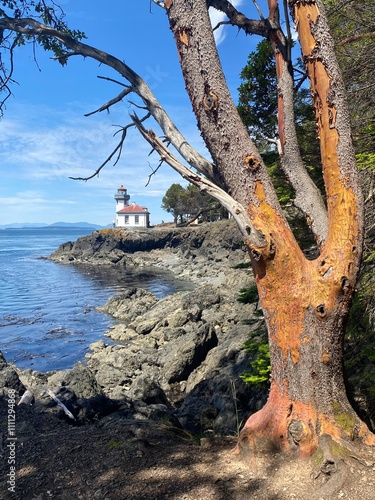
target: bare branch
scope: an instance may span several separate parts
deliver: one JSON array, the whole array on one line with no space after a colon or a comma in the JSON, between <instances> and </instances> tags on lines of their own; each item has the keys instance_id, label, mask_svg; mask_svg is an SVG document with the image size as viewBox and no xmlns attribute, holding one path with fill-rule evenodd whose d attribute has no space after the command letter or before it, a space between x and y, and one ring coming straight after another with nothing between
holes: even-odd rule
<instances>
[{"instance_id":1,"label":"bare branch","mask_svg":"<svg viewBox=\"0 0 375 500\"><path fill-rule=\"evenodd\" d=\"M113 78L108 77L99 75L96 77L99 79L101 79L118 84L119 85L128 88L128 84L127 86L124 82L122 82Z\"/></svg>"},{"instance_id":2,"label":"bare branch","mask_svg":"<svg viewBox=\"0 0 375 500\"><path fill-rule=\"evenodd\" d=\"M230 22L228 21L220 21L220 22L216 24L216 25L213 29L213 31L215 31L221 27L222 26L230 24Z\"/></svg>"},{"instance_id":3,"label":"bare branch","mask_svg":"<svg viewBox=\"0 0 375 500\"><path fill-rule=\"evenodd\" d=\"M1 62L1 69L3 74L5 78L0 78L0 92L6 91L7 95L3 99L0 107L1 111L1 116L3 112L3 105L6 101L12 94L9 85L10 83L14 83L14 80L12 78L14 70L14 50L17 45L19 41L20 35L19 35L14 38L13 42L9 48L10 57L9 58L10 68L8 73Z\"/></svg>"},{"instance_id":4,"label":"bare branch","mask_svg":"<svg viewBox=\"0 0 375 500\"><path fill-rule=\"evenodd\" d=\"M157 167L154 169L153 170L151 166L150 167L152 170L152 173L149 175L147 183L146 182L145 187L147 187L151 181L152 178L157 172L164 162L164 161L165 160L161 159ZM155 149L151 150L154 151L154 150Z\"/></svg>"},{"instance_id":5,"label":"bare branch","mask_svg":"<svg viewBox=\"0 0 375 500\"><path fill-rule=\"evenodd\" d=\"M255 228L244 206L239 203L223 190L209 180L205 179L182 164L168 149L152 130L147 131L139 120L136 115L132 115L133 121L142 135L158 153L163 161L164 161L180 174L182 177L198 187L201 191L206 192L221 203L232 215L236 221L240 229L244 239L250 246L258 248L264 248L267 244L266 240L263 234Z\"/></svg>"},{"instance_id":6,"label":"bare branch","mask_svg":"<svg viewBox=\"0 0 375 500\"><path fill-rule=\"evenodd\" d=\"M116 147L109 156L98 168L93 174L87 177L68 177L73 180L87 181L99 175L100 171L109 163L116 153L117 153L117 158L115 162L114 161L114 165L117 164L121 154L122 147L126 137L126 128L130 126L125 127L124 128L121 139L117 146Z\"/></svg>"},{"instance_id":7,"label":"bare branch","mask_svg":"<svg viewBox=\"0 0 375 500\"><path fill-rule=\"evenodd\" d=\"M158 101L147 84L141 77L122 61L107 53L75 39L67 33L59 31L43 24L31 18L26 18L16 19L7 17L0 19L0 29L12 30L30 37L43 36L50 37L61 43L68 49L73 50L75 54L85 57L89 57L112 68L125 78L131 85L136 93L143 101L145 105L166 136L170 139L173 145L189 165L197 170L207 177L218 183L222 182L221 181L213 165L201 155L191 146L172 121Z\"/></svg>"},{"instance_id":8,"label":"bare branch","mask_svg":"<svg viewBox=\"0 0 375 500\"><path fill-rule=\"evenodd\" d=\"M119 142L115 148L112 152L107 158L96 170L93 174L87 177L69 177L70 179L75 180L87 181L99 175L100 171L110 162L117 152L116 160L113 165L117 164L121 156L122 149L126 138L127 132L129 128L136 125L132 122L125 126L120 128L120 130L115 133L116 136L119 131L121 131L121 138ZM146 120L150 117L150 113L149 113L139 120L141 123Z\"/></svg>"},{"instance_id":9,"label":"bare branch","mask_svg":"<svg viewBox=\"0 0 375 500\"><path fill-rule=\"evenodd\" d=\"M287 0L283 0L284 14L285 21L286 23L287 33L287 37L288 45L287 43L288 49L288 55L287 60L290 61L292 60L291 49L292 51L292 35L291 30L289 17L288 13L288 9Z\"/></svg>"},{"instance_id":10,"label":"bare branch","mask_svg":"<svg viewBox=\"0 0 375 500\"><path fill-rule=\"evenodd\" d=\"M305 73L300 79L297 84L294 88L294 91L297 92L305 81L308 79L308 75Z\"/></svg>"},{"instance_id":11,"label":"bare branch","mask_svg":"<svg viewBox=\"0 0 375 500\"><path fill-rule=\"evenodd\" d=\"M110 107L116 104L121 101L127 95L133 91L132 87L129 86L124 90L116 97L112 99L102 106L96 110L86 114L83 116L87 117L99 112L101 112L105 110L109 110Z\"/></svg>"},{"instance_id":12,"label":"bare branch","mask_svg":"<svg viewBox=\"0 0 375 500\"><path fill-rule=\"evenodd\" d=\"M135 107L139 109L146 110L148 109L147 106L142 106L132 101L129 101L129 105L130 104Z\"/></svg>"},{"instance_id":13,"label":"bare branch","mask_svg":"<svg viewBox=\"0 0 375 500\"><path fill-rule=\"evenodd\" d=\"M260 8L258 4L257 0L252 0L254 5L256 8L258 12L261 19L264 20L264 17Z\"/></svg>"},{"instance_id":14,"label":"bare branch","mask_svg":"<svg viewBox=\"0 0 375 500\"><path fill-rule=\"evenodd\" d=\"M155 3L155 4L164 9L166 8L164 2L159 0L150 0L150 8L151 6L151 2Z\"/></svg>"}]
</instances>

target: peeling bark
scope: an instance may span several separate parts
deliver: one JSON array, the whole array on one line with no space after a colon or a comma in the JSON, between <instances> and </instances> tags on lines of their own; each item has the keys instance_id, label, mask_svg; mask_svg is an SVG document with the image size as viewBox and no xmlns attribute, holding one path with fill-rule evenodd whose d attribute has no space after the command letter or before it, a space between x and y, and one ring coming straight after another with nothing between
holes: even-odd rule
<instances>
[{"instance_id":1,"label":"peeling bark","mask_svg":"<svg viewBox=\"0 0 375 500\"><path fill-rule=\"evenodd\" d=\"M362 199L358 184L355 160L349 136L346 106L343 88L327 26L325 22L321 2L290 1L299 34L303 54L311 84L321 145L321 151L327 197L329 224L328 235L320 256L314 261L307 261L291 239L285 237L284 245L276 240L277 253L272 261L254 263L260 299L268 327L272 370L271 390L268 402L264 409L249 418L240 438L240 442L250 435L265 436L283 451L297 448L302 455L308 455L322 444L326 435L348 448L352 440L359 439L367 444L375 445L375 437L355 413L347 399L344 382L342 365L345 322L350 306L360 261L362 232ZM256 210L269 213L271 208L260 206Z\"/></svg>"},{"instance_id":2,"label":"peeling bark","mask_svg":"<svg viewBox=\"0 0 375 500\"><path fill-rule=\"evenodd\" d=\"M268 35L274 51L276 64L276 70L278 85L278 128L281 147L281 166L295 191L295 197L294 204L303 212L319 246L323 245L327 236L328 228L327 212L321 194L308 174L300 153L295 126L294 99L294 85L291 62L289 58L290 51L288 47L288 43L281 30L277 0L268 0L269 8L269 18L272 28Z\"/></svg>"}]
</instances>

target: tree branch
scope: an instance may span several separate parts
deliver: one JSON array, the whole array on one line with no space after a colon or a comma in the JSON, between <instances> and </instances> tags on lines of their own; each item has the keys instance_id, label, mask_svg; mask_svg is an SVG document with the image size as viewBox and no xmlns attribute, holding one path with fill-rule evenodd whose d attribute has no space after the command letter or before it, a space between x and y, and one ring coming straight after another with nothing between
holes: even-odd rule
<instances>
[{"instance_id":1,"label":"tree branch","mask_svg":"<svg viewBox=\"0 0 375 500\"><path fill-rule=\"evenodd\" d=\"M70 179L75 180L87 181L99 175L100 171L109 163L117 152L117 157L114 163L115 166L119 160L121 156L123 145L127 134L127 130L131 127L135 126L133 122L119 129L122 131L121 138L118 144L112 152L102 164L98 168L93 174L87 177L69 177ZM140 121L141 122L145 121L150 117L150 113L146 114ZM118 133L117 131L115 135Z\"/></svg>"},{"instance_id":2,"label":"tree branch","mask_svg":"<svg viewBox=\"0 0 375 500\"><path fill-rule=\"evenodd\" d=\"M281 166L295 191L295 198L294 203L304 214L320 248L326 240L328 229L327 211L320 193L318 189L308 173L302 158L300 152L295 126L293 69L289 58L290 50L288 41L281 32L279 21L278 0L268 0L270 21L274 29L270 31L269 37L275 54L278 91L278 127L280 139L278 145L279 153L281 148ZM283 45L282 50L279 48Z\"/></svg>"},{"instance_id":3,"label":"tree branch","mask_svg":"<svg viewBox=\"0 0 375 500\"><path fill-rule=\"evenodd\" d=\"M150 0L150 4L152 2L159 6L160 7L164 9L166 8L165 6L165 2L158 0Z\"/></svg>"},{"instance_id":4,"label":"tree branch","mask_svg":"<svg viewBox=\"0 0 375 500\"><path fill-rule=\"evenodd\" d=\"M124 142L126 137L126 132L128 127L132 126L132 124L127 125L129 126L124 127L122 134L121 140L120 141L116 147L103 163L100 165L94 173L87 177L68 177L73 180L87 181L99 175L100 171L108 164L115 155L117 153L117 157L114 163L114 165L116 165L120 158L123 145Z\"/></svg>"},{"instance_id":5,"label":"tree branch","mask_svg":"<svg viewBox=\"0 0 375 500\"><path fill-rule=\"evenodd\" d=\"M363 200L358 175L354 150L352 145L349 113L345 96L345 88L339 67L335 57L334 42L331 36L322 0L316 0L310 4L288 0L300 37L302 54L310 81L318 132L320 140L324 182L327 200L329 230L325 244L325 251L338 253L342 261L352 262L348 272L354 276L358 270L359 257L361 252L363 233Z\"/></svg>"},{"instance_id":6,"label":"tree branch","mask_svg":"<svg viewBox=\"0 0 375 500\"><path fill-rule=\"evenodd\" d=\"M110 107L116 104L121 101L127 95L132 92L133 92L133 88L132 87L128 87L122 91L118 96L112 99L102 106L96 110L86 114L83 116L87 117L99 112L101 112L105 110L109 110Z\"/></svg>"},{"instance_id":7,"label":"tree branch","mask_svg":"<svg viewBox=\"0 0 375 500\"><path fill-rule=\"evenodd\" d=\"M369 32L365 33L362 33L349 36L345 38L338 43L339 46L342 46L348 43L351 43L359 40L365 38L371 38L375 37L375 32Z\"/></svg>"},{"instance_id":8,"label":"tree branch","mask_svg":"<svg viewBox=\"0 0 375 500\"><path fill-rule=\"evenodd\" d=\"M168 149L152 130L147 131L143 126L141 122L136 115L131 115L134 123L142 135L150 144L155 151L157 151L163 161L164 161L180 174L182 177L198 187L201 191L206 192L221 203L232 215L236 221L242 233L244 240L251 246L257 248L264 248L267 244L266 240L263 234L255 228L245 208L223 190L209 180L202 177L192 171L180 162Z\"/></svg>"},{"instance_id":9,"label":"tree branch","mask_svg":"<svg viewBox=\"0 0 375 500\"><path fill-rule=\"evenodd\" d=\"M238 10L227 0L207 0L207 6L215 8L217 10L222 12L228 17L230 24L234 25L243 30L247 34L253 34L261 36L266 38L268 29L264 17L260 20L252 20L248 18L242 13Z\"/></svg>"},{"instance_id":10,"label":"tree branch","mask_svg":"<svg viewBox=\"0 0 375 500\"><path fill-rule=\"evenodd\" d=\"M107 53L75 39L67 33L59 31L43 24L31 18L26 18L18 19L6 17L0 19L0 29L12 31L23 34L28 37L50 37L64 45L68 49L72 50L78 55L91 58L114 69L127 80L128 80L135 92L143 101L153 117L173 145L188 164L215 182L220 183L221 180L214 166L201 155L191 146L172 121L158 101L144 80L126 64L115 57Z\"/></svg>"},{"instance_id":11,"label":"tree branch","mask_svg":"<svg viewBox=\"0 0 375 500\"><path fill-rule=\"evenodd\" d=\"M261 19L264 20L264 17L260 8L258 4L257 0L252 0L254 5L258 12Z\"/></svg>"},{"instance_id":12,"label":"tree branch","mask_svg":"<svg viewBox=\"0 0 375 500\"><path fill-rule=\"evenodd\" d=\"M14 70L14 50L17 45L19 40L19 36L16 36L9 48L10 58L10 70L7 72L1 60L0 68L4 76L5 77L0 79L0 93L5 89L7 93L6 97L2 101L4 104L8 98L12 95L9 85L9 83L14 83L12 77ZM2 106L0 106L1 111L0 116L3 116L3 111ZM1 38L3 42L3 35L4 29L1 32ZM0 57L1 59L1 54Z\"/></svg>"}]
</instances>

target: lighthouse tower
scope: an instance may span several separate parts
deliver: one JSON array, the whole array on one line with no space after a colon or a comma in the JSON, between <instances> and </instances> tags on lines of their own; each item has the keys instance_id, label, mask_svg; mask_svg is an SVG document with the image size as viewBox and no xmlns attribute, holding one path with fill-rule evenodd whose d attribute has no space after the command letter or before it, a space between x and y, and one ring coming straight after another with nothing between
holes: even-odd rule
<instances>
[{"instance_id":1,"label":"lighthouse tower","mask_svg":"<svg viewBox=\"0 0 375 500\"><path fill-rule=\"evenodd\" d=\"M118 188L117 192L114 197L116 201L116 213L123 209L125 207L129 205L130 196L127 193L126 187L125 189L123 185L122 185Z\"/></svg>"}]
</instances>

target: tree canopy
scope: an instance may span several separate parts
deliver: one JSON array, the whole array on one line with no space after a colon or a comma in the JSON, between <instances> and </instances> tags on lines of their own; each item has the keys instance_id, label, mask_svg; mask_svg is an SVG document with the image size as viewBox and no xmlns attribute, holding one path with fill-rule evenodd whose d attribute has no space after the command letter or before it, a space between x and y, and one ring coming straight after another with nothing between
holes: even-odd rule
<instances>
[{"instance_id":1,"label":"tree canopy","mask_svg":"<svg viewBox=\"0 0 375 500\"><path fill-rule=\"evenodd\" d=\"M190 184L185 188L178 183L173 183L168 189L162 200L162 208L173 215L175 225L180 217L180 223L191 223L198 219L206 221L214 214L223 216L220 204L216 203L213 199L203 192L200 191L197 186ZM187 219L184 221L184 216Z\"/></svg>"},{"instance_id":2,"label":"tree canopy","mask_svg":"<svg viewBox=\"0 0 375 500\"><path fill-rule=\"evenodd\" d=\"M185 194L185 189L178 183L173 183L168 189L162 200L162 208L173 215L175 224L177 222L178 216L183 215L181 214L186 213L184 205L183 198Z\"/></svg>"}]
</instances>

